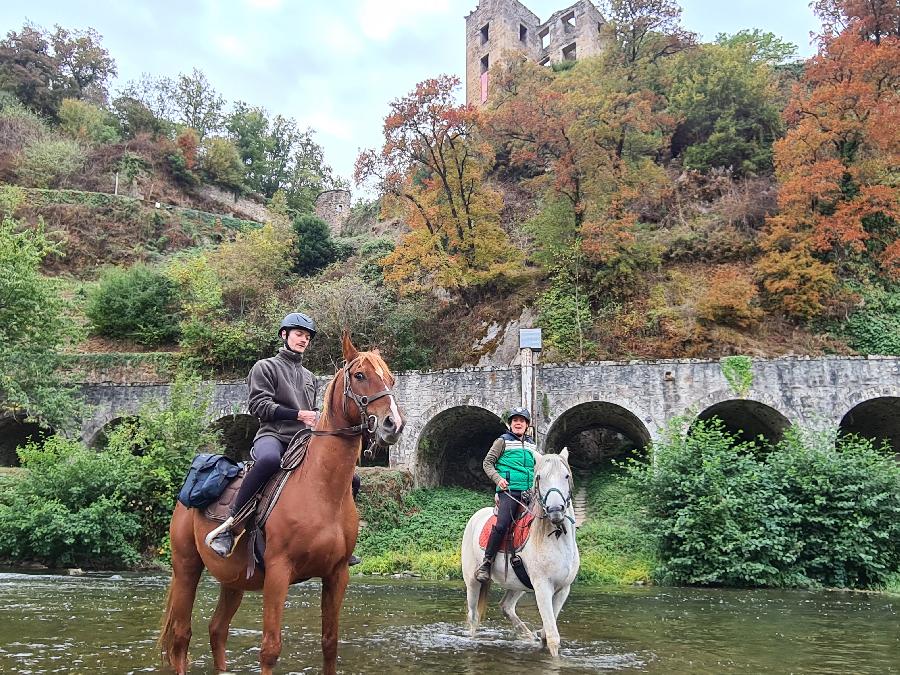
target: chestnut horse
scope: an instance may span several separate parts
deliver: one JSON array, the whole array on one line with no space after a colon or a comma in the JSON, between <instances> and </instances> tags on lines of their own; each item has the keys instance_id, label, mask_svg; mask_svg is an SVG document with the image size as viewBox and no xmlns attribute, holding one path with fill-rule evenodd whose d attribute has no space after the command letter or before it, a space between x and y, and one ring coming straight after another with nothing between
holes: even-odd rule
<instances>
[{"instance_id":1,"label":"chestnut horse","mask_svg":"<svg viewBox=\"0 0 900 675\"><path fill-rule=\"evenodd\" d=\"M208 628L216 672L226 670L226 642L231 621L246 590L263 590L263 635L260 655L261 673L271 674L282 648L281 624L289 585L314 577L322 578L322 631L323 673L336 673L339 613L349 579L348 560L355 546L358 532L358 515L351 491L351 483L365 433L382 446L397 442L404 422L391 389L395 379L378 352L358 352L345 332L343 339L343 355L346 362L326 388L322 413L302 465L292 473L265 525L266 545L263 564L247 579L247 547L241 541L229 558L221 558L204 544L205 537L220 524L205 517L202 509L188 509L178 502L171 521L172 574L159 643L164 660L180 675L186 673L191 629L191 613L199 580L204 566L220 583L219 601Z\"/></svg>"}]
</instances>

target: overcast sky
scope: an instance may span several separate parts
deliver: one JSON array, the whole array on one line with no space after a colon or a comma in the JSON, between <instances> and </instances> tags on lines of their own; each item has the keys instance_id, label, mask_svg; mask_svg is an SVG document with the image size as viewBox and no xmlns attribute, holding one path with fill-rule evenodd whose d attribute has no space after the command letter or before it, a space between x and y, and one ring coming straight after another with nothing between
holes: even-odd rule
<instances>
[{"instance_id":1,"label":"overcast sky","mask_svg":"<svg viewBox=\"0 0 900 675\"><path fill-rule=\"evenodd\" d=\"M0 1L0 30L17 30L28 20L43 27L96 28L117 65L119 76L113 90L144 73L172 76L199 67L230 104L238 99L296 119L314 129L328 161L339 175L349 178L358 149L378 146L388 102L410 91L418 81L447 72L464 78L464 17L477 6L477 0L135 0L32 0L28 2ZM809 34L819 26L806 0L681 0L684 26L711 41L720 32L733 33L746 28L761 28L798 45L801 57L813 54ZM528 0L524 3L543 20L575 0Z\"/></svg>"}]
</instances>

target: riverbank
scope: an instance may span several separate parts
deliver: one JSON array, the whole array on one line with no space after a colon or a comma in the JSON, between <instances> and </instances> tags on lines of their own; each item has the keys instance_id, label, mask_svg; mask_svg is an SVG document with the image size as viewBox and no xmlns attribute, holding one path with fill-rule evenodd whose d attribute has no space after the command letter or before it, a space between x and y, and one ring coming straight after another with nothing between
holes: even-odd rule
<instances>
[{"instance_id":1,"label":"riverbank","mask_svg":"<svg viewBox=\"0 0 900 675\"><path fill-rule=\"evenodd\" d=\"M460 544L467 521L476 510L492 504L492 493L488 490L471 490L457 487L447 488L413 489L409 474L401 471L380 470L365 472L358 502L363 523L356 549L364 562L353 570L356 574L393 575L412 575L427 579L461 579ZM656 563L651 544L637 527L640 510L636 496L618 480L616 471L603 471L587 479L587 520L578 531L581 565L578 582L602 584L650 584Z\"/></svg>"}]
</instances>

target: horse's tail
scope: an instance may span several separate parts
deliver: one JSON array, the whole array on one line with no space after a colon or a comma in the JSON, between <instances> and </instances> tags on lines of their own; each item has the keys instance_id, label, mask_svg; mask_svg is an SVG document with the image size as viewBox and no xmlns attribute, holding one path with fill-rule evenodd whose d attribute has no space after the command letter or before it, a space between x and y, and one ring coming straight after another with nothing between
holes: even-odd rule
<instances>
[{"instance_id":1,"label":"horse's tail","mask_svg":"<svg viewBox=\"0 0 900 675\"><path fill-rule=\"evenodd\" d=\"M174 643L173 594L173 583L170 583L166 597L166 607L161 624L160 633L157 643L161 658L165 665L173 665L171 658L171 651Z\"/></svg>"},{"instance_id":2,"label":"horse's tail","mask_svg":"<svg viewBox=\"0 0 900 675\"><path fill-rule=\"evenodd\" d=\"M491 580L489 579L486 581L481 583L481 585L477 601L476 612L476 624L480 623L485 613L489 592L491 585Z\"/></svg>"}]
</instances>

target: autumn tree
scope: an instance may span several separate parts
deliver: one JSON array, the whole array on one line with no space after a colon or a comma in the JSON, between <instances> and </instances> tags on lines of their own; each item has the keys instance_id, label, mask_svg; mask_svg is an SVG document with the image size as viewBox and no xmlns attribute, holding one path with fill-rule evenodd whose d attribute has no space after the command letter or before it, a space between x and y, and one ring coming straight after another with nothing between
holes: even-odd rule
<instances>
[{"instance_id":1,"label":"autumn tree","mask_svg":"<svg viewBox=\"0 0 900 675\"><path fill-rule=\"evenodd\" d=\"M385 143L380 151L368 150L361 153L356 162L355 179L358 183L371 180L388 200L405 206L411 231L385 261L385 279L405 293L437 287L464 292L518 272L521 256L510 244L500 226L501 195L485 183L485 176L495 160L490 145L478 137L479 111L471 106L457 104L454 93L461 83L456 76L444 76L419 83L411 93L392 102L384 124Z\"/></svg>"},{"instance_id":2,"label":"autumn tree","mask_svg":"<svg viewBox=\"0 0 900 675\"><path fill-rule=\"evenodd\" d=\"M900 279L900 208L895 175L900 159L900 38L896 30L896 0L847 0L833 3L817 3L826 23L818 54L808 64L802 86L798 86L785 114L789 127L785 138L775 144L775 162L779 185L779 214L768 219L761 245L765 253L758 267L767 294L790 314L807 318L821 314L841 280L870 268L869 261L876 262L873 273L889 278Z\"/></svg>"}]
</instances>

